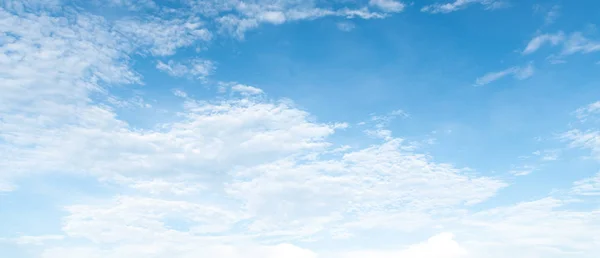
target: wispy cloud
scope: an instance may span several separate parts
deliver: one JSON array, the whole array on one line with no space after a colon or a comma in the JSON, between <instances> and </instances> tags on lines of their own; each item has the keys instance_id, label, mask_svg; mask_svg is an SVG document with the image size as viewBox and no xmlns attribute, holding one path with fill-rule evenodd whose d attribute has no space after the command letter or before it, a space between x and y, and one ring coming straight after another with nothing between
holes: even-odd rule
<instances>
[{"instance_id":1,"label":"wispy cloud","mask_svg":"<svg viewBox=\"0 0 600 258\"><path fill-rule=\"evenodd\" d=\"M549 7L542 4L535 4L533 7L535 13L543 14L544 18L544 25L549 25L553 23L557 20L560 15L561 10L561 6L556 4Z\"/></svg>"},{"instance_id":2,"label":"wispy cloud","mask_svg":"<svg viewBox=\"0 0 600 258\"><path fill-rule=\"evenodd\" d=\"M555 34L545 34L539 35L530 40L526 47L523 51L522 53L525 55L530 54L536 52L539 48L548 43L552 45L557 45L561 43L565 40L565 36L563 32L559 32Z\"/></svg>"},{"instance_id":3,"label":"wispy cloud","mask_svg":"<svg viewBox=\"0 0 600 258\"><path fill-rule=\"evenodd\" d=\"M535 69L532 63L530 63L523 67L519 67L515 66L498 72L492 72L485 75L476 79L474 86L483 86L503 78L507 76L511 76L518 80L522 80L526 79L530 77L535 73Z\"/></svg>"},{"instance_id":4,"label":"wispy cloud","mask_svg":"<svg viewBox=\"0 0 600 258\"><path fill-rule=\"evenodd\" d=\"M586 38L583 34L579 32L574 32L569 38L569 39L564 42L564 46L562 54L567 55L578 53L586 54L589 53L596 52L600 51L600 41L596 41Z\"/></svg>"},{"instance_id":5,"label":"wispy cloud","mask_svg":"<svg viewBox=\"0 0 600 258\"><path fill-rule=\"evenodd\" d=\"M586 37L580 32L574 32L567 36L562 31L552 34L545 34L539 35L531 39L522 53L525 55L534 53L543 46L547 44L554 46L560 45L562 48L560 52L554 55L553 60L559 59L562 57L578 53L582 54L586 54L600 51L600 41L592 40Z\"/></svg>"},{"instance_id":6,"label":"wispy cloud","mask_svg":"<svg viewBox=\"0 0 600 258\"><path fill-rule=\"evenodd\" d=\"M170 60L166 63L159 61L157 63L156 68L167 73L172 76L179 77L188 77L198 79L203 79L212 74L215 70L215 66L213 62L209 60L199 59L191 59L193 60L188 60L182 63L176 61Z\"/></svg>"},{"instance_id":7,"label":"wispy cloud","mask_svg":"<svg viewBox=\"0 0 600 258\"><path fill-rule=\"evenodd\" d=\"M369 5L377 7L386 12L401 12L405 9L406 5L403 3L399 1L395 0L369 0Z\"/></svg>"},{"instance_id":8,"label":"wispy cloud","mask_svg":"<svg viewBox=\"0 0 600 258\"><path fill-rule=\"evenodd\" d=\"M598 174L592 177L575 182L572 190L575 194L579 195L588 196L600 196L600 173L598 173Z\"/></svg>"},{"instance_id":9,"label":"wispy cloud","mask_svg":"<svg viewBox=\"0 0 600 258\"><path fill-rule=\"evenodd\" d=\"M507 6L507 3L505 1L493 0L455 0L454 2L446 3L438 3L422 7L421 11L429 13L449 13L461 10L473 4L478 4L483 5L486 10L490 10L502 8Z\"/></svg>"},{"instance_id":10,"label":"wispy cloud","mask_svg":"<svg viewBox=\"0 0 600 258\"><path fill-rule=\"evenodd\" d=\"M510 170L509 173L515 176L525 176L530 174L537 170L538 168L532 165L525 165L517 167L516 167Z\"/></svg>"},{"instance_id":11,"label":"wispy cloud","mask_svg":"<svg viewBox=\"0 0 600 258\"><path fill-rule=\"evenodd\" d=\"M575 112L576 117L581 121L585 121L589 117L595 115L600 115L600 101L598 101L590 104L586 106L578 108Z\"/></svg>"}]
</instances>

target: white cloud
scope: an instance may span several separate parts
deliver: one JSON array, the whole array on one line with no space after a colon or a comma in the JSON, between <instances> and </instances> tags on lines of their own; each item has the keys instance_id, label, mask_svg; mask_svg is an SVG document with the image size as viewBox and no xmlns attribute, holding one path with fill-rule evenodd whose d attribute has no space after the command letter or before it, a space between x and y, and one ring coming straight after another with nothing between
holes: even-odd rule
<instances>
[{"instance_id":1,"label":"white cloud","mask_svg":"<svg viewBox=\"0 0 600 258\"><path fill-rule=\"evenodd\" d=\"M424 216L436 209L466 206L481 202L494 195L497 190L505 186L502 182L489 178L467 176L461 170L448 165L431 162L429 157L407 151L412 147L403 145L402 140L392 139L382 144L360 150L345 153L341 159L304 160L295 158L290 158L237 171L235 175L235 182L229 185L227 192L244 201L249 212L259 218L249 230L264 234L307 236L331 228L331 224L343 219L353 228L360 225L359 221L385 214L412 214ZM377 223L372 227L385 226ZM355 219L357 223L351 223Z\"/></svg>"},{"instance_id":2,"label":"white cloud","mask_svg":"<svg viewBox=\"0 0 600 258\"><path fill-rule=\"evenodd\" d=\"M386 12L402 12L406 6L405 4L399 1L393 0L369 0L369 5L377 7Z\"/></svg>"},{"instance_id":3,"label":"white cloud","mask_svg":"<svg viewBox=\"0 0 600 258\"><path fill-rule=\"evenodd\" d=\"M492 72L485 75L476 79L475 86L483 86L507 76L512 75L515 79L522 80L526 79L530 77L534 74L534 67L532 63L530 63L524 67L520 67L516 66L497 72Z\"/></svg>"},{"instance_id":4,"label":"white cloud","mask_svg":"<svg viewBox=\"0 0 600 258\"><path fill-rule=\"evenodd\" d=\"M198 79L203 79L212 74L215 70L215 66L213 62L209 60L199 59L191 59L193 60L188 60L182 63L176 61L170 60L166 63L159 61L157 63L156 68L162 71L166 72L170 75L176 77L188 77Z\"/></svg>"},{"instance_id":5,"label":"white cloud","mask_svg":"<svg viewBox=\"0 0 600 258\"><path fill-rule=\"evenodd\" d=\"M147 9L157 9L158 5L152 0L110 0L106 1L98 0L93 0L94 3L98 5L103 6L107 5L113 7L121 7L129 10L136 11Z\"/></svg>"},{"instance_id":6,"label":"white cloud","mask_svg":"<svg viewBox=\"0 0 600 258\"><path fill-rule=\"evenodd\" d=\"M598 210L572 211L566 210L565 206L572 202L549 197L505 207L499 207L476 213L463 218L462 222L469 226L463 229L466 234L462 237L468 237L472 240L463 245L471 252L495 258L510 257L563 257L567 256L592 258L599 254L597 247L600 241L594 232L600 228L600 218ZM470 257L481 257L474 255Z\"/></svg>"},{"instance_id":7,"label":"white cloud","mask_svg":"<svg viewBox=\"0 0 600 258\"><path fill-rule=\"evenodd\" d=\"M198 18L185 19L175 19L167 20L154 17L143 19L124 19L116 21L115 29L127 38L133 42L135 46L142 47L143 52L148 52L153 55L160 56L169 56L174 54L177 49L194 45L199 41L208 41L212 39L212 33L207 29L203 27L203 23Z\"/></svg>"},{"instance_id":8,"label":"white cloud","mask_svg":"<svg viewBox=\"0 0 600 258\"><path fill-rule=\"evenodd\" d=\"M335 8L331 8L331 5L325 5L321 6L318 2L308 1L264 1L263 0L248 2L237 2L230 4L218 4L218 1L190 1L189 3L192 8L204 13L208 10L212 13L221 13L214 18L221 33L232 35L238 38L243 39L247 31L254 29L264 23L276 24L276 25L291 21L308 20L312 20L329 16L343 17L349 19L359 18L366 19L385 18L386 14L371 11L365 6L361 6L351 9L347 7ZM388 1L379 1L388 12L396 12L401 11L402 3L390 0Z\"/></svg>"},{"instance_id":9,"label":"white cloud","mask_svg":"<svg viewBox=\"0 0 600 258\"><path fill-rule=\"evenodd\" d=\"M233 92L237 92L243 95L249 96L252 95L258 95L263 94L263 91L261 89L254 87L246 85L240 84L236 84L232 86L231 89Z\"/></svg>"},{"instance_id":10,"label":"white cloud","mask_svg":"<svg viewBox=\"0 0 600 258\"><path fill-rule=\"evenodd\" d=\"M580 148L590 150L593 158L600 159L600 132L592 130L586 131L582 131L578 129L573 129L561 134L560 138L566 141L568 141L570 146L576 148Z\"/></svg>"},{"instance_id":11,"label":"white cloud","mask_svg":"<svg viewBox=\"0 0 600 258\"><path fill-rule=\"evenodd\" d=\"M160 19L130 19L114 24L98 16L81 13L67 19L44 12L22 16L1 9L0 22L7 32L0 47L0 84L4 87L0 99L0 165L2 172L0 190L11 191L15 184L32 178L60 176L75 178L90 176L115 191L92 199L85 197L65 204L60 232L11 238L38 257L50 258L67 257L170 257L279 258L352 257L359 253L370 257L447 258L492 256L503 257L488 250L516 257L523 254L550 257L566 257L547 250L572 251L597 256L598 211L567 211L563 201L551 198L495 209L478 208L482 212L472 213L469 208L490 199L507 184L500 180L479 175L475 171L440 162L417 147L387 133L381 142L367 146L347 146L332 142L336 132L347 127L345 123L321 122L289 100L269 99L260 89L242 84L231 84L229 90L241 93L233 97L221 96L212 100L198 100L180 90L173 91L183 105L167 122L149 121L150 126L138 129L118 115L121 99L113 98L114 107L103 105L111 100L110 86L141 83L142 79L131 68L129 61L134 54L171 55L177 50L209 40L203 26L195 20L182 19L169 22L168 29ZM299 246L299 240L322 239L334 235L347 237L344 241L371 236L379 237L382 230L394 231L399 236L445 232L420 243L386 248L393 251L365 250L331 252ZM298 8L272 11L284 13L286 20L307 19L329 15L369 18L384 17L367 9L340 9L336 11ZM375 128L385 133L386 123L394 117L407 117L402 110L370 118ZM176 75L205 73L187 64L181 73L174 61L161 67ZM571 133L577 146L597 146L585 134ZM267 5L263 3L257 12L253 6L235 6L252 17ZM526 67L510 73L517 78L528 77L533 70ZM131 102L145 103L142 97ZM269 20L278 23L277 14Z\"/></svg>"},{"instance_id":12,"label":"white cloud","mask_svg":"<svg viewBox=\"0 0 600 258\"><path fill-rule=\"evenodd\" d=\"M448 13L461 10L472 4L478 4L483 5L486 10L491 10L501 8L507 5L504 1L492 0L455 0L454 2L442 4L443 3L438 3L425 6L420 10L423 12L434 13Z\"/></svg>"},{"instance_id":13,"label":"white cloud","mask_svg":"<svg viewBox=\"0 0 600 258\"><path fill-rule=\"evenodd\" d=\"M585 121L589 117L598 114L600 114L600 101L598 101L577 109L575 112L576 117L581 121Z\"/></svg>"},{"instance_id":14,"label":"white cloud","mask_svg":"<svg viewBox=\"0 0 600 258\"><path fill-rule=\"evenodd\" d=\"M510 174L517 176L524 176L528 175L537 170L537 167L530 165L522 165L524 166L517 167L509 171Z\"/></svg>"},{"instance_id":15,"label":"white cloud","mask_svg":"<svg viewBox=\"0 0 600 258\"><path fill-rule=\"evenodd\" d=\"M545 149L547 150L537 151L533 152L533 154L540 157L542 161L554 161L558 160L561 153L562 152L558 149Z\"/></svg>"},{"instance_id":16,"label":"white cloud","mask_svg":"<svg viewBox=\"0 0 600 258\"><path fill-rule=\"evenodd\" d=\"M260 19L273 24L281 24L285 22L286 20L285 14L283 12L279 11L267 11L265 12L260 14Z\"/></svg>"},{"instance_id":17,"label":"white cloud","mask_svg":"<svg viewBox=\"0 0 600 258\"><path fill-rule=\"evenodd\" d=\"M531 40L530 41L523 52L523 54L529 54L533 53L539 49L542 46L547 43L554 45L561 43L565 40L565 36L563 32L559 32L555 34L547 34L539 35L535 37Z\"/></svg>"},{"instance_id":18,"label":"white cloud","mask_svg":"<svg viewBox=\"0 0 600 258\"><path fill-rule=\"evenodd\" d=\"M573 189L572 189L574 194L588 196L600 196L600 173L599 173L593 177L581 180L574 183Z\"/></svg>"},{"instance_id":19,"label":"white cloud","mask_svg":"<svg viewBox=\"0 0 600 258\"><path fill-rule=\"evenodd\" d=\"M569 38L569 39L564 42L564 47L562 53L564 55L568 55L578 53L586 54L589 53L600 51L600 42L591 40L587 38L580 32L574 32Z\"/></svg>"},{"instance_id":20,"label":"white cloud","mask_svg":"<svg viewBox=\"0 0 600 258\"><path fill-rule=\"evenodd\" d=\"M557 54L551 55L549 58L554 62L564 62L562 58L569 55L578 54L576 53L586 54L600 51L600 42L586 38L581 32L574 32L567 36L562 31L552 34L544 34L534 37L528 44L522 53L525 55L536 52L539 48L546 44L549 44L554 46L561 45L563 49Z\"/></svg>"}]
</instances>

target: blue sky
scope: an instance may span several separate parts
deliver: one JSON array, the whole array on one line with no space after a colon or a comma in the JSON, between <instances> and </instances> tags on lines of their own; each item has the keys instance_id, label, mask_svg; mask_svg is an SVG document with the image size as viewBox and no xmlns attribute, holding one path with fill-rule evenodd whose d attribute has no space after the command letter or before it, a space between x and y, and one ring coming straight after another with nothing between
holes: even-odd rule
<instances>
[{"instance_id":1,"label":"blue sky","mask_svg":"<svg viewBox=\"0 0 600 258\"><path fill-rule=\"evenodd\" d=\"M434 0L413 1L383 0L92 0L0 0L0 241L0 252L8 257L94 257L355 258L599 257L600 247L600 173L600 76L600 3L592 1Z\"/></svg>"}]
</instances>

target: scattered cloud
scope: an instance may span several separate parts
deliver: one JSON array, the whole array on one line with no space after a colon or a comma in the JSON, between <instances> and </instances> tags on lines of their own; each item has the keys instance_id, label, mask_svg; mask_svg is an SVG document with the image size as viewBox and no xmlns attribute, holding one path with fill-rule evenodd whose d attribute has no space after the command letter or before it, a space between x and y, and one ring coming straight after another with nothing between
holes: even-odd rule
<instances>
[{"instance_id":1,"label":"scattered cloud","mask_svg":"<svg viewBox=\"0 0 600 258\"><path fill-rule=\"evenodd\" d=\"M559 5L546 6L541 4L536 4L532 7L535 13L540 13L544 15L544 25L549 25L553 23L557 20L560 15L561 10L561 6Z\"/></svg>"},{"instance_id":2,"label":"scattered cloud","mask_svg":"<svg viewBox=\"0 0 600 258\"><path fill-rule=\"evenodd\" d=\"M585 54L600 51L600 41L594 41L587 38L580 32L574 32L569 38L569 39L564 42L564 47L562 53L564 55L569 55L578 53Z\"/></svg>"},{"instance_id":3,"label":"scattered cloud","mask_svg":"<svg viewBox=\"0 0 600 258\"><path fill-rule=\"evenodd\" d=\"M194 45L199 42L205 42L209 41L214 37L211 33L198 18L182 19L165 19L154 17L139 19L134 18L126 19L117 20L114 28L130 41L143 52L148 52L153 55L158 56L169 56L174 54L177 49Z\"/></svg>"},{"instance_id":4,"label":"scattered cloud","mask_svg":"<svg viewBox=\"0 0 600 258\"><path fill-rule=\"evenodd\" d=\"M485 75L476 79L475 86L483 86L503 78L507 76L513 76L515 79L522 80L526 79L530 77L534 74L535 69L532 63L530 63L526 66L522 67L515 66L498 72L492 72Z\"/></svg>"},{"instance_id":5,"label":"scattered cloud","mask_svg":"<svg viewBox=\"0 0 600 258\"><path fill-rule=\"evenodd\" d=\"M537 167L530 165L522 165L524 166L517 167L509 171L510 174L517 176L524 176L528 175L537 170Z\"/></svg>"},{"instance_id":6,"label":"scattered cloud","mask_svg":"<svg viewBox=\"0 0 600 258\"><path fill-rule=\"evenodd\" d=\"M568 141L570 146L576 148L580 148L590 150L593 158L600 159L600 131L589 130L587 131L582 131L578 129L573 129L561 134L560 138L563 140Z\"/></svg>"},{"instance_id":7,"label":"scattered cloud","mask_svg":"<svg viewBox=\"0 0 600 258\"><path fill-rule=\"evenodd\" d=\"M437 13L449 13L461 10L473 4L478 4L483 5L486 10L492 10L502 8L507 6L507 3L503 1L493 0L455 0L454 2L446 3L437 3L429 5L422 7L421 11L424 12L436 14Z\"/></svg>"},{"instance_id":8,"label":"scattered cloud","mask_svg":"<svg viewBox=\"0 0 600 258\"><path fill-rule=\"evenodd\" d=\"M231 89L233 92L237 92L243 95L248 95L246 96L253 95L258 95L263 93L263 91L261 89L254 87L246 85L240 84L235 84L235 85L231 87Z\"/></svg>"},{"instance_id":9,"label":"scattered cloud","mask_svg":"<svg viewBox=\"0 0 600 258\"><path fill-rule=\"evenodd\" d=\"M159 8L157 4L152 0L111 0L107 1L95 0L92 2L98 5L104 5L108 4L110 6L117 7L121 7L127 9L127 10L136 11L148 9L155 9Z\"/></svg>"},{"instance_id":10,"label":"scattered cloud","mask_svg":"<svg viewBox=\"0 0 600 258\"><path fill-rule=\"evenodd\" d=\"M598 115L600 115L600 101L598 101L577 109L575 112L576 117L581 121L584 122L591 116Z\"/></svg>"},{"instance_id":11,"label":"scattered cloud","mask_svg":"<svg viewBox=\"0 0 600 258\"><path fill-rule=\"evenodd\" d=\"M159 61L157 63L156 68L167 73L172 76L177 77L187 77L197 79L203 79L212 74L215 70L215 66L213 62L209 60L199 59L191 59L193 60L188 60L183 63L171 60L166 63Z\"/></svg>"},{"instance_id":12,"label":"scattered cloud","mask_svg":"<svg viewBox=\"0 0 600 258\"><path fill-rule=\"evenodd\" d=\"M386 12L401 12L405 9L406 5L403 3L399 1L393 0L369 0L369 5L376 7Z\"/></svg>"},{"instance_id":13,"label":"scattered cloud","mask_svg":"<svg viewBox=\"0 0 600 258\"><path fill-rule=\"evenodd\" d=\"M559 159L561 152L559 149L546 149L548 150L537 151L533 152L533 155L540 157L541 160L544 161L555 161Z\"/></svg>"},{"instance_id":14,"label":"scattered cloud","mask_svg":"<svg viewBox=\"0 0 600 258\"><path fill-rule=\"evenodd\" d=\"M141 56L172 76L202 78L210 75L214 69L213 62L202 59L179 60L175 54L178 50L207 44L218 36L211 33L210 23L229 16L234 36L262 23L277 25L290 21L332 16L367 19L384 17L398 8L394 1L373 1L384 13L375 13L366 7L332 9L301 1L184 1L189 13L169 13L163 18L149 16L111 20L79 10L68 10L63 17L54 12L22 13L28 8L63 8L58 1L24 1L4 2L0 11L0 22L5 30L0 46L0 155L0 191L8 195L27 179L63 176L75 181L82 177L96 179L89 185L106 187L110 192L61 203L55 231L40 234L1 237L38 257L50 258L67 257L198 257L251 258L346 258L359 257L452 258L529 256L564 257L574 253L598 257L599 211L591 209L572 211L565 207L570 201L550 197L503 207L470 209L475 205L488 201L509 184L500 179L482 175L475 170L441 162L413 143L396 137L386 128L392 119L410 117L405 111L398 110L368 118L372 133L382 139L372 144L345 144L339 132L348 128L347 123L322 121L290 100L269 97L262 89L238 83L216 84L231 93L201 100L181 90L173 90L173 99L180 101L168 122L149 120L149 125L139 128L119 113L125 108L140 107L151 109L141 94L131 98L114 96L111 89L120 85L140 85L144 80L133 68L132 56ZM319 240L357 241L389 231L405 233L415 239L403 246L388 249L331 251L301 247L299 242ZM562 135L572 146L591 149L594 154L600 150L598 132L573 130ZM524 79L534 74L532 64L487 75L477 81L483 85L506 76ZM597 181L595 177L574 183L572 193L582 195L596 195ZM581 53L594 49L589 41L576 40L569 47ZM136 11L137 4L152 3L120 0L112 3ZM470 2L491 5L490 1L455 1L456 9ZM590 105L578 112L584 117L596 112ZM215 19L188 18L190 12ZM552 158L552 152L542 152L538 156ZM354 137L372 142L360 133Z\"/></svg>"},{"instance_id":15,"label":"scattered cloud","mask_svg":"<svg viewBox=\"0 0 600 258\"><path fill-rule=\"evenodd\" d=\"M581 180L574 183L573 189L572 189L574 194L586 196L600 196L600 173L599 173L593 177Z\"/></svg>"},{"instance_id":16,"label":"scattered cloud","mask_svg":"<svg viewBox=\"0 0 600 258\"><path fill-rule=\"evenodd\" d=\"M381 1L383 5L382 12L373 12L366 6L351 9L347 7L336 9L322 7L314 4L314 2L286 1L273 2L269 1L258 1L250 3L245 3L237 5L216 5L215 11L227 13L215 19L220 32L232 35L238 38L243 39L246 32L256 28L261 24L266 23L278 25L289 21L312 20L320 18L333 16L349 19L379 19L387 17L387 12L397 12L401 11L402 3L391 0L389 1ZM202 6L198 8L206 9L205 3L193 3L192 6ZM230 12L235 10L235 14Z\"/></svg>"}]
</instances>

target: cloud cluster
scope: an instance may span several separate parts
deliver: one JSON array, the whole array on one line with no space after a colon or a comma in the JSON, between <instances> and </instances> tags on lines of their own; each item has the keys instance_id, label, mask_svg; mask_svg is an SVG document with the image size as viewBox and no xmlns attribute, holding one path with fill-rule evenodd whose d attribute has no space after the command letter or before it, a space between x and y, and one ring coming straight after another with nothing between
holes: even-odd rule
<instances>
[{"instance_id":1,"label":"cloud cluster","mask_svg":"<svg viewBox=\"0 0 600 258\"><path fill-rule=\"evenodd\" d=\"M35 177L86 176L115 191L109 195L65 205L59 233L15 236L11 241L30 250L35 257L145 257L304 258L339 257L474 258L497 251L489 257L527 256L561 257L579 253L583 257L597 257L599 219L597 210L575 211L567 209L568 200L548 198L490 209L483 205L508 184L500 179L483 176L469 169L439 162L413 144L393 136L386 126L393 117L409 117L401 110L370 118L382 139L368 145L349 146L333 137L350 126L342 121L322 122L287 99L271 99L262 89L238 83L223 83L218 85L223 94L214 99L199 100L180 90L173 92L181 104L170 122L152 121L152 126L137 128L116 114L121 107L153 109L140 97L127 106L111 93L111 87L143 83L143 78L132 69L131 57L139 55L149 58L171 56L180 49L206 44L215 38L205 21L187 17L158 18L146 16L115 21L62 5L57 1L5 1L0 9L0 75L0 191L10 195L22 181ZM376 13L365 7L329 9L307 1L189 1L183 3L193 13L214 18L222 29L241 37L245 31L262 23L280 24L287 21L331 16L379 18L390 12L401 12L405 5L396 1L369 1L384 13ZM327 250L305 247L303 243L325 241L351 241L362 236L375 237L386 231L399 235L416 235L406 244L395 244L384 250ZM176 61L153 61L157 68L175 76L207 77L212 71L212 63L203 59ZM571 131L563 136L577 147L599 150L596 132ZM484 76L478 83L482 85L509 75L522 79L531 75L533 68L526 66ZM151 1L137 2L120 0L111 4L139 12L138 4L157 9L168 17L168 8L157 6ZM575 182L572 193L590 195L596 192L597 178ZM474 1L456 1L455 8ZM491 6L490 1L476 1Z\"/></svg>"}]
</instances>

